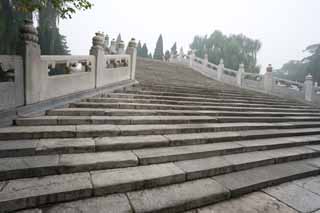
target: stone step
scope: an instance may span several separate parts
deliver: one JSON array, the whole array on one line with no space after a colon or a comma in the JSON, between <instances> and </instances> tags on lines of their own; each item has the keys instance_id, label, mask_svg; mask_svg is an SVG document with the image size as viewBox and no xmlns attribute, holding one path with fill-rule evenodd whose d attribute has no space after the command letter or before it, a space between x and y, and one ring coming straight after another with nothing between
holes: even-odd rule
<instances>
[{"instance_id":1,"label":"stone step","mask_svg":"<svg viewBox=\"0 0 320 213\"><path fill-rule=\"evenodd\" d=\"M176 199L188 198L189 202L195 203L196 198L199 197L198 191L202 195L209 193L215 193L222 190L226 199L240 192L244 193L271 185L275 183L279 183L285 180L291 180L320 173L319 163L320 158L315 158L304 160L300 160L301 158L296 157L295 162L285 163L288 157L284 155L283 160L276 160L281 158L280 151L272 154L269 150L268 157L258 157L253 155L257 163L242 154L225 156L219 160L217 158L214 164L214 158L203 159L210 165L201 165L207 168L207 173L203 172L203 176L198 176L197 178L213 176L213 179L206 178L190 181L186 178L195 171L189 168L195 168L195 162L189 162L189 166L184 162L135 167L110 170L106 170L50 176L39 178L33 178L13 180L0 183L2 189L0 192L0 205L4 211L12 211L26 208L39 207L52 203L63 202L72 200L104 195L113 193L126 192L131 204L136 212L155 211L153 207L147 210L142 211L138 204L148 205L153 204L153 199L160 200L160 205L167 205L171 199L175 203ZM239 184L232 182L233 177L238 177L240 172L243 172L247 178L250 173L252 183L242 177ZM66 204L59 204L60 207L55 206L54 209L63 209L62 206L66 207ZM263 169L271 173L264 177ZM189 206L185 210L200 207L199 206ZM77 203L86 203L87 199ZM213 201L224 200L219 198ZM149 198L151 202L145 203ZM209 202L204 204L211 204L213 200ZM169 208L164 208L166 213ZM233 172L245 169L244 171ZM183 169L179 169L179 164ZM105 212L110 212L106 208ZM240 162L236 160L241 158ZM226 179L222 178L226 175Z\"/></svg>"},{"instance_id":2,"label":"stone step","mask_svg":"<svg viewBox=\"0 0 320 213\"><path fill-rule=\"evenodd\" d=\"M137 98L133 99L121 98L87 98L89 99L84 99L85 102L106 103L132 103L153 104L157 104L178 105L190 105L211 106L228 106L228 108L231 104L232 106L253 107L265 107L282 108L286 107L287 108L312 109L311 108L310 106L301 106L286 104L288 105L282 104L278 105L274 104L258 103L254 103L246 102L242 103L240 99L237 103L236 100L226 100L223 102L219 101L213 102L215 101L202 101L192 100L192 99L188 101L178 100L156 99L141 99Z\"/></svg>"},{"instance_id":3,"label":"stone step","mask_svg":"<svg viewBox=\"0 0 320 213\"><path fill-rule=\"evenodd\" d=\"M224 102L225 99L227 103L228 102L235 102L254 103L258 103L273 104L280 105L278 104L291 105L301 105L303 104L298 104L287 101L274 99L261 99L253 97L255 96L243 98L239 97L205 97L199 96L201 97L195 96L171 96L159 95L144 94L124 93L109 93L101 96L103 99L104 97L115 98L137 99L157 99L178 100L188 100L203 101L207 101Z\"/></svg>"},{"instance_id":4,"label":"stone step","mask_svg":"<svg viewBox=\"0 0 320 213\"><path fill-rule=\"evenodd\" d=\"M72 108L96 108L119 109L135 109L158 110L194 110L201 111L199 110L226 111L239 111L244 112L248 111L253 112L304 112L308 113L311 112L315 112L320 113L320 109L307 109L285 108L262 107L256 107L228 106L230 107L224 106L212 106L190 105L177 105L155 104L151 104L129 103L107 103L85 102L79 102L77 103L71 103L69 106Z\"/></svg>"},{"instance_id":5,"label":"stone step","mask_svg":"<svg viewBox=\"0 0 320 213\"><path fill-rule=\"evenodd\" d=\"M55 109L49 110L45 114L52 116L152 116L150 115L159 116L238 116L255 117L259 116L264 117L270 117L270 116L274 117L293 116L297 117L298 116L304 116L302 117L311 116L320 116L320 113L314 112L271 112L247 111L243 112L239 111L222 111L200 110L157 110L135 109L117 109L95 108L63 108L59 109Z\"/></svg>"},{"instance_id":6,"label":"stone step","mask_svg":"<svg viewBox=\"0 0 320 213\"><path fill-rule=\"evenodd\" d=\"M282 117L243 117L221 116L38 116L40 117L19 118L14 121L17 126L29 126L52 125L72 125L95 124L106 124L123 125L152 124L175 124L198 123L222 123L245 122L281 122L304 121L320 121L320 117L315 116L311 117L296 117L292 116Z\"/></svg>"},{"instance_id":7,"label":"stone step","mask_svg":"<svg viewBox=\"0 0 320 213\"><path fill-rule=\"evenodd\" d=\"M270 150L272 151L256 152L257 156L265 157L262 153L267 153L269 161L272 154L277 157L278 161L291 160L295 160L307 157L320 157L319 137L304 137L306 138L294 139L282 138L277 140L277 143L273 140L246 141L230 142L225 142L209 144L183 146L162 148L139 149L130 151L83 153L79 154L56 154L37 156L14 157L8 158L0 158L0 181L4 180L52 175L96 170L127 167L142 165L165 163L186 160L199 159L207 157L226 155L237 153L241 153L250 152L242 155L249 159L254 160L255 151L260 150ZM186 164L198 165L197 168L203 168L207 165L212 165L204 160L196 160L195 163L188 161ZM103 149L99 150L99 141L97 144L97 151L102 151ZM181 169L186 169L182 165ZM198 173L191 176L199 175Z\"/></svg>"},{"instance_id":8,"label":"stone step","mask_svg":"<svg viewBox=\"0 0 320 213\"><path fill-rule=\"evenodd\" d=\"M256 168L235 173L232 173L216 177L191 181L183 183L132 192L127 193L131 204L135 212L180 212L219 202L220 201L228 199L233 196L242 194L257 190L265 187L281 183L286 181L293 180L319 174L319 167L311 166L306 160L298 162L295 162Z\"/></svg>"},{"instance_id":9,"label":"stone step","mask_svg":"<svg viewBox=\"0 0 320 213\"><path fill-rule=\"evenodd\" d=\"M230 131L272 129L284 129L307 128L315 128L320 126L320 122L280 122L278 123L212 123L190 124L164 124L142 125L108 125L110 124L102 125L71 125L49 126L19 126L0 128L0 140L32 139L59 138L77 138L92 137L115 136L124 136L147 135L175 134L184 133L216 132L226 131Z\"/></svg>"},{"instance_id":10,"label":"stone step","mask_svg":"<svg viewBox=\"0 0 320 213\"><path fill-rule=\"evenodd\" d=\"M287 100L281 100L280 98L276 97L259 96L259 94L254 95L254 96L250 94L240 94L224 93L220 93L206 94L187 92L167 92L155 91L149 90L151 91L141 90L129 90L129 89L124 92L127 94L137 94L148 95L167 96L180 96L199 97L205 97L209 98L216 97L222 97L227 98L225 97L234 98L232 97L237 98L250 99L253 97L258 100L267 100L278 101L280 100L284 102L290 103L294 103L294 102ZM119 92L117 93L121 93L123 92ZM113 92L116 93L118 92Z\"/></svg>"},{"instance_id":11,"label":"stone step","mask_svg":"<svg viewBox=\"0 0 320 213\"><path fill-rule=\"evenodd\" d=\"M109 137L105 137L93 139L89 138L65 139L44 139L22 140L14 140L0 141L0 157L14 157L46 155L84 153L114 151L161 147L184 146L191 145L208 144L233 141L238 143L253 150L259 150L280 148L312 144L317 144L320 140L320 129L293 129L291 130L256 130L227 132L205 133L178 134L168 135L127 136Z\"/></svg>"}]
</instances>

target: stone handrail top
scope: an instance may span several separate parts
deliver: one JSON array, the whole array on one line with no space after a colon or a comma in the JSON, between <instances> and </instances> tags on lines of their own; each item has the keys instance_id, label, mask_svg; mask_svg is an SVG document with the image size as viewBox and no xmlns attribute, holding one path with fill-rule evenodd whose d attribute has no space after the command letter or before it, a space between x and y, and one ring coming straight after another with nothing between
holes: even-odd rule
<instances>
[{"instance_id":1,"label":"stone handrail top","mask_svg":"<svg viewBox=\"0 0 320 213\"><path fill-rule=\"evenodd\" d=\"M41 60L46 61L63 61L68 60L66 61L77 60L85 60L92 59L95 57L92 55L41 55Z\"/></svg>"},{"instance_id":2,"label":"stone handrail top","mask_svg":"<svg viewBox=\"0 0 320 213\"><path fill-rule=\"evenodd\" d=\"M276 77L273 77L275 81L276 80L286 82L291 84L295 84L300 86L304 86L304 83L299 82L295 81L293 81L289 80Z\"/></svg>"}]
</instances>

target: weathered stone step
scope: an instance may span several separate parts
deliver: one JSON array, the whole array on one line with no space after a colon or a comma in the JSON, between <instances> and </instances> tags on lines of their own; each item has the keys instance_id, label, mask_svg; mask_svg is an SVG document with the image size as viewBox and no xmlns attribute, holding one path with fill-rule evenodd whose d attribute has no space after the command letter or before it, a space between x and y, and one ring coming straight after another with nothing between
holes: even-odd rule
<instances>
[{"instance_id":1,"label":"weathered stone step","mask_svg":"<svg viewBox=\"0 0 320 213\"><path fill-rule=\"evenodd\" d=\"M212 123L190 124L173 124L135 125L72 125L50 126L19 126L0 128L0 140L30 139L51 138L78 138L91 137L114 136L154 135L168 134L189 133L210 132L231 131L248 130L271 129L284 129L307 128L319 127L320 123L318 122L287 122L283 123L279 122L280 123Z\"/></svg>"},{"instance_id":2,"label":"weathered stone step","mask_svg":"<svg viewBox=\"0 0 320 213\"><path fill-rule=\"evenodd\" d=\"M275 104L280 105L278 104L291 105L298 105L300 104L290 102L288 101L273 99L261 99L253 97L248 97L244 98L238 97L205 97L199 96L201 97L193 96L172 96L144 94L124 93L109 93L101 97L105 97L114 98L118 98L137 99L135 98L142 99L140 98L147 99L157 99L178 100L186 100L209 101L224 102L225 99L228 102L241 102L258 103ZM235 101L230 101L233 100Z\"/></svg>"},{"instance_id":3,"label":"weathered stone step","mask_svg":"<svg viewBox=\"0 0 320 213\"><path fill-rule=\"evenodd\" d=\"M268 117L272 116L272 117L295 116L320 116L320 113L314 112L260 112L248 111L244 112L238 111L222 111L200 110L157 110L135 109L117 109L95 108L62 108L58 109L48 110L46 114L52 116L149 116L153 115L160 116L239 116L254 117L259 116L264 117L262 116Z\"/></svg>"},{"instance_id":4,"label":"weathered stone step","mask_svg":"<svg viewBox=\"0 0 320 213\"><path fill-rule=\"evenodd\" d=\"M234 141L252 150L261 150L297 146L301 145L318 144L320 140L320 129L295 129L293 130L256 130L232 132L200 133L184 134L162 135L132 136L106 137L93 139L89 138L65 139L49 139L17 140L0 141L0 157L15 157L41 155L82 153L99 152L125 150L160 147L165 147L207 144L223 142L229 142Z\"/></svg>"},{"instance_id":5,"label":"weathered stone step","mask_svg":"<svg viewBox=\"0 0 320 213\"><path fill-rule=\"evenodd\" d=\"M135 212L179 212L211 204L228 199L233 196L250 192L269 186L288 181L315 175L319 173L319 168L309 164L307 160L295 162L256 168L236 173L232 173L221 176L193 181L150 189L132 192L128 192L128 197Z\"/></svg>"},{"instance_id":6,"label":"weathered stone step","mask_svg":"<svg viewBox=\"0 0 320 213\"><path fill-rule=\"evenodd\" d=\"M278 105L274 104L259 103L241 102L241 100L240 99L237 103L235 100L224 100L224 102L218 101L217 102L211 101L202 101L192 100L192 99L188 101L178 100L156 99L141 99L137 98L133 99L121 98L89 98L87 99L83 100L87 102L106 103L133 103L154 104L159 104L180 105L187 105L220 106L228 106L228 108L231 104L232 106L253 107L265 107L282 108L286 107L288 108L292 108L311 109L311 107L309 106L304 106L288 104L287 105L283 104Z\"/></svg>"},{"instance_id":7,"label":"weathered stone step","mask_svg":"<svg viewBox=\"0 0 320 213\"><path fill-rule=\"evenodd\" d=\"M208 178L185 182L189 174L194 174L195 162L189 162L189 167L185 166L187 162L179 162L175 165L171 163L110 170L87 172L63 175L50 176L39 178L35 178L12 180L4 182L0 182L2 189L0 192L0 206L6 211L11 211L25 208L40 207L47 204L103 195L120 192L128 192L128 197L136 212L141 211L135 206L142 201L143 204L149 197L151 202L144 204L151 205L158 195L162 205L169 205L163 199L167 201L179 199L187 197L189 201L194 203L199 194L217 192L216 186L221 192L221 188L227 198L240 191L247 194L248 190L257 190L257 182L260 189L272 184L287 180L291 180L316 174L320 172L319 163L319 158L315 158L306 160L287 163L283 163L289 158L285 154L282 161L279 154L282 150L272 154L269 150L269 156L260 157L253 155L256 160L256 163L242 154L225 156L215 163L213 158L203 159L211 165L200 164L208 170L208 173L203 172L203 177L215 175L212 180ZM253 176L248 180L254 180L251 185L249 181L239 177L240 183L233 183L231 178L239 176L239 172L230 173L229 172L246 169L248 170L243 171L246 175L250 174ZM274 175L269 174L265 177L262 176L264 169ZM67 204L59 204L60 208L52 207L61 210ZM189 206L187 209L195 208L200 206ZM183 170L178 167L179 163L186 171ZM226 180L222 178L224 176L218 174L223 174L227 176ZM301 159L297 154L295 160ZM280 163L280 164L268 166L266 165ZM154 212L155 208L147 210ZM135 190L142 190L143 191L129 192ZM143 199L138 202L140 195ZM155 199L151 199L152 193ZM84 199L81 203L87 203ZM162 196L164 191L166 196ZM110 212L106 208L105 212ZM241 158L240 162L236 160Z\"/></svg>"},{"instance_id":8,"label":"weathered stone step","mask_svg":"<svg viewBox=\"0 0 320 213\"><path fill-rule=\"evenodd\" d=\"M158 91L134 90L126 90L125 93L130 94L139 94L148 95L167 96L180 96L199 97L205 97L209 98L216 97L227 97L232 98L232 97L236 98L240 97L238 98L250 99L254 97L255 99L262 100L274 100L278 101L281 99L277 97L273 97L261 96L258 94L254 95L254 96L250 94L249 95L245 94L241 94L223 93L203 94L199 93L185 92L164 92ZM294 102L287 100L280 100L289 103L294 103ZM119 92L117 93L121 93L123 92ZM118 92L113 92L116 93Z\"/></svg>"},{"instance_id":9,"label":"weathered stone step","mask_svg":"<svg viewBox=\"0 0 320 213\"><path fill-rule=\"evenodd\" d=\"M273 163L275 159L280 162L311 157L319 157L320 153L319 138L307 138L296 139L291 141L285 138L280 139L276 145L272 140L249 141L229 142L198 145L183 146L163 148L155 148L132 150L134 151L105 152L74 154L58 154L38 156L15 157L7 158L0 158L0 181L4 180L33 177L88 171L106 169L128 167L140 165L146 165L164 163L186 160L199 159L206 157L217 156L248 152L239 156L238 159L234 157L239 163L242 155L246 159L254 160L260 157L269 158L265 161ZM203 160L188 161L185 163L176 164L186 171L189 165L194 169L196 164L197 169L187 178L192 179L203 176L203 172L207 174L208 171L201 171L208 165L212 165L210 158L209 161ZM269 150L271 151L257 152L254 152L258 150ZM276 149L279 148L286 147L285 149ZM317 144L312 146L309 144ZM308 147L302 145L309 145Z\"/></svg>"},{"instance_id":10,"label":"weathered stone step","mask_svg":"<svg viewBox=\"0 0 320 213\"><path fill-rule=\"evenodd\" d=\"M320 116L306 117L264 117L243 117L221 116L39 116L41 117L20 118L16 119L15 124L18 126L29 126L52 125L72 125L95 124L105 124L126 125L133 124L131 125L144 124L174 124L197 123L220 123L243 122L281 122L304 121L320 121Z\"/></svg>"},{"instance_id":11,"label":"weathered stone step","mask_svg":"<svg viewBox=\"0 0 320 213\"><path fill-rule=\"evenodd\" d=\"M248 111L253 112L304 112L308 113L311 112L315 112L320 113L320 109L313 109L309 108L309 109L286 108L261 107L252 107L232 106L226 107L228 106L212 106L190 105L177 105L155 104L151 104L129 103L107 103L85 102L78 102L76 103L71 103L70 106L72 108L94 108L129 109L135 109L158 110L195 110L199 111L202 110L225 111L239 111L244 112Z\"/></svg>"}]
</instances>

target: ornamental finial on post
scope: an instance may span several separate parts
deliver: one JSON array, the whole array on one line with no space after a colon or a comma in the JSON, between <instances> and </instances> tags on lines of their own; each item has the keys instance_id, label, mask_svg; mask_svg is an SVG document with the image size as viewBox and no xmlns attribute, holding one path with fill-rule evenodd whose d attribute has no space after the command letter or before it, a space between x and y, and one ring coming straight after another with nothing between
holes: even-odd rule
<instances>
[{"instance_id":1,"label":"ornamental finial on post","mask_svg":"<svg viewBox=\"0 0 320 213\"><path fill-rule=\"evenodd\" d=\"M132 48L136 48L137 44L135 38L131 38L131 39L128 44L128 47Z\"/></svg>"},{"instance_id":2,"label":"ornamental finial on post","mask_svg":"<svg viewBox=\"0 0 320 213\"><path fill-rule=\"evenodd\" d=\"M92 40L92 44L94 48L103 48L104 46L105 38L103 33L102 32L98 32L96 33L95 34L95 35Z\"/></svg>"},{"instance_id":3,"label":"ornamental finial on post","mask_svg":"<svg viewBox=\"0 0 320 213\"><path fill-rule=\"evenodd\" d=\"M26 42L38 43L39 41L38 32L34 26L33 25L33 21L29 19L25 19L24 21L24 25L21 27L20 32L21 39Z\"/></svg>"}]
</instances>

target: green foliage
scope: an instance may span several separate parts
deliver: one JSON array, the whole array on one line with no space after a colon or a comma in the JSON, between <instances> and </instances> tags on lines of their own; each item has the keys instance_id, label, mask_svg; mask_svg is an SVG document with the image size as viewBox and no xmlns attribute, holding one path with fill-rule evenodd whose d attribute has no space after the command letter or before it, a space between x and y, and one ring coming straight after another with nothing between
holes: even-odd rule
<instances>
[{"instance_id":1,"label":"green foliage","mask_svg":"<svg viewBox=\"0 0 320 213\"><path fill-rule=\"evenodd\" d=\"M141 43L139 40L137 47L137 56L142 57L148 58L148 51L146 43L145 42L141 48Z\"/></svg>"},{"instance_id":2,"label":"green foliage","mask_svg":"<svg viewBox=\"0 0 320 213\"><path fill-rule=\"evenodd\" d=\"M278 77L296 81L304 82L305 78L305 76L309 74L309 73L313 75L313 80L320 83L320 44L314 44L309 46L304 50L310 55L300 60L292 60L283 65L281 69L274 71L274 75Z\"/></svg>"},{"instance_id":3,"label":"green foliage","mask_svg":"<svg viewBox=\"0 0 320 213\"><path fill-rule=\"evenodd\" d=\"M159 60L163 60L163 41L161 33L157 41L156 46L154 53L153 58Z\"/></svg>"},{"instance_id":4,"label":"green foliage","mask_svg":"<svg viewBox=\"0 0 320 213\"><path fill-rule=\"evenodd\" d=\"M138 57L142 57L142 48L140 40L137 45L137 55Z\"/></svg>"},{"instance_id":5,"label":"green foliage","mask_svg":"<svg viewBox=\"0 0 320 213\"><path fill-rule=\"evenodd\" d=\"M208 53L208 60L213 63L218 64L221 58L223 58L225 66L232 69L236 70L239 68L239 64L244 63L246 72L250 72L259 73L260 67L257 66L257 54L261 47L261 42L258 40L254 40L249 38L242 34L226 36L222 32L218 31L214 31L210 36L195 36L193 41L190 46L190 48L196 51L195 53L197 57L202 57L203 59L205 53Z\"/></svg>"},{"instance_id":6,"label":"green foliage","mask_svg":"<svg viewBox=\"0 0 320 213\"><path fill-rule=\"evenodd\" d=\"M170 53L168 49L165 53L164 58L165 56L165 61L168 61L170 58Z\"/></svg>"},{"instance_id":7,"label":"green foliage","mask_svg":"<svg viewBox=\"0 0 320 213\"><path fill-rule=\"evenodd\" d=\"M46 8L50 3L57 12L61 18L71 18L73 14L75 14L77 10L87 10L92 8L93 4L91 3L87 0L15 0L17 7L18 10L25 13L29 13L34 11L37 10L41 10L42 8Z\"/></svg>"}]
</instances>

